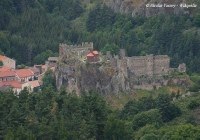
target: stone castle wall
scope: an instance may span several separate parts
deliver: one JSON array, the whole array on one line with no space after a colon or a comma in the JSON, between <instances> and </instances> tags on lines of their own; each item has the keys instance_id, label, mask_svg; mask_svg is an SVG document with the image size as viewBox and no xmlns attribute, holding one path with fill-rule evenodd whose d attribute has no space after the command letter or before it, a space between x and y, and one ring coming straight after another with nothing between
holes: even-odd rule
<instances>
[{"instance_id":1,"label":"stone castle wall","mask_svg":"<svg viewBox=\"0 0 200 140\"><path fill-rule=\"evenodd\" d=\"M170 58L166 55L156 55L158 56L154 56L154 75L165 75L169 74L170 68Z\"/></svg>"},{"instance_id":2,"label":"stone castle wall","mask_svg":"<svg viewBox=\"0 0 200 140\"><path fill-rule=\"evenodd\" d=\"M127 57L127 65L129 70L136 75L142 75L146 74L146 69L147 63L145 57L139 56L137 57Z\"/></svg>"},{"instance_id":3,"label":"stone castle wall","mask_svg":"<svg viewBox=\"0 0 200 140\"><path fill-rule=\"evenodd\" d=\"M154 56L152 55L149 55L145 56L141 56L127 57L127 65L129 70L137 76L146 75L150 76L159 75L165 75L169 74L170 64L170 58L168 56L164 55L158 55Z\"/></svg>"},{"instance_id":4,"label":"stone castle wall","mask_svg":"<svg viewBox=\"0 0 200 140\"><path fill-rule=\"evenodd\" d=\"M74 45L60 44L59 47L59 55L62 56L60 55L64 55L66 54L67 56L67 52L70 52L77 56L83 57L81 56L86 56L88 52L88 50L92 50L91 49L93 50L93 42L87 43L89 42L82 42L81 46L80 44L78 45Z\"/></svg>"}]
</instances>

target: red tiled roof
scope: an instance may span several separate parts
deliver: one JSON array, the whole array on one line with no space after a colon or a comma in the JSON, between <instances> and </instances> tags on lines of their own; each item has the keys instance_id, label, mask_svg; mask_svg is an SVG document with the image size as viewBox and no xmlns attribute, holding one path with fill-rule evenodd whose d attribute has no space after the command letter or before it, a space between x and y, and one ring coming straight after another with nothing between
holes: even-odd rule
<instances>
[{"instance_id":1,"label":"red tiled roof","mask_svg":"<svg viewBox=\"0 0 200 140\"><path fill-rule=\"evenodd\" d=\"M12 80L14 81L2 81L3 85L9 85L14 88L22 88L22 84L18 81L16 80Z\"/></svg>"},{"instance_id":2,"label":"red tiled roof","mask_svg":"<svg viewBox=\"0 0 200 140\"><path fill-rule=\"evenodd\" d=\"M46 65L42 65L42 69L45 69L46 67Z\"/></svg>"},{"instance_id":3,"label":"red tiled roof","mask_svg":"<svg viewBox=\"0 0 200 140\"><path fill-rule=\"evenodd\" d=\"M0 61L3 61L5 58L5 56L0 55Z\"/></svg>"},{"instance_id":4,"label":"red tiled roof","mask_svg":"<svg viewBox=\"0 0 200 140\"><path fill-rule=\"evenodd\" d=\"M93 54L99 54L98 51L93 51Z\"/></svg>"},{"instance_id":5,"label":"red tiled roof","mask_svg":"<svg viewBox=\"0 0 200 140\"><path fill-rule=\"evenodd\" d=\"M28 84L32 87L39 87L40 85L38 80L34 80L36 81L29 81Z\"/></svg>"},{"instance_id":6,"label":"red tiled roof","mask_svg":"<svg viewBox=\"0 0 200 140\"><path fill-rule=\"evenodd\" d=\"M92 57L95 56L91 53L87 54L88 57Z\"/></svg>"},{"instance_id":7,"label":"red tiled roof","mask_svg":"<svg viewBox=\"0 0 200 140\"><path fill-rule=\"evenodd\" d=\"M0 72L0 77L15 77L15 72L11 71L7 71L3 72Z\"/></svg>"},{"instance_id":8,"label":"red tiled roof","mask_svg":"<svg viewBox=\"0 0 200 140\"><path fill-rule=\"evenodd\" d=\"M15 70L16 74L21 78L27 77L34 76L33 72L29 69L18 69L20 70Z\"/></svg>"},{"instance_id":9,"label":"red tiled roof","mask_svg":"<svg viewBox=\"0 0 200 140\"><path fill-rule=\"evenodd\" d=\"M0 68L0 72L10 71L12 68L7 66L2 66L4 67Z\"/></svg>"}]
</instances>

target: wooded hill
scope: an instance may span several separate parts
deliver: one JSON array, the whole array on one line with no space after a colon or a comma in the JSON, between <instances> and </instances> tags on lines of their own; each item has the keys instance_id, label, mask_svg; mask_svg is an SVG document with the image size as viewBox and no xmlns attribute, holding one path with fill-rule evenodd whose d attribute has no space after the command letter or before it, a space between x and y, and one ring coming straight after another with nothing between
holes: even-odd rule
<instances>
[{"instance_id":1,"label":"wooded hill","mask_svg":"<svg viewBox=\"0 0 200 140\"><path fill-rule=\"evenodd\" d=\"M92 1L89 3L79 0L2 0L0 3L0 46L1 54L4 54L17 60L17 64L21 64L30 65L43 63L50 56L57 56L59 43L78 44L88 41L94 42L95 49L102 51L110 50L113 54L117 52L119 48L125 48L128 56L152 54L168 54L171 58L171 67L177 67L179 63L184 62L187 64L189 74L193 72L199 73L200 71L199 65L200 61L200 41L199 37L200 17L198 13L192 17L188 15L179 16L171 15L163 15L146 18L141 16L132 17L124 14L115 13L105 5L98 1Z\"/></svg>"}]
</instances>

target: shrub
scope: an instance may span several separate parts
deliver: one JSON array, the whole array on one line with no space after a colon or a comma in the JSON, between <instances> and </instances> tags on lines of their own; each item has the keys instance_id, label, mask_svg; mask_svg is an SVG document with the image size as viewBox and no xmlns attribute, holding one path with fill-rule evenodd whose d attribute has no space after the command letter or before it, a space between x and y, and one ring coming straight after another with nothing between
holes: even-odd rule
<instances>
[{"instance_id":1,"label":"shrub","mask_svg":"<svg viewBox=\"0 0 200 140\"><path fill-rule=\"evenodd\" d=\"M200 107L200 103L198 101L194 100L190 102L188 106L188 108L192 110L198 108L196 107Z\"/></svg>"}]
</instances>

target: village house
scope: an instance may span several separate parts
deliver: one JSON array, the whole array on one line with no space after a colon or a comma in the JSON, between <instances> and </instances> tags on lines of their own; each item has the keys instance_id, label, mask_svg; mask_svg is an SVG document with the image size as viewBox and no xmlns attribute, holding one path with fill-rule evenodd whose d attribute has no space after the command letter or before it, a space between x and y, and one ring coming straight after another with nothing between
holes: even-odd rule
<instances>
[{"instance_id":1,"label":"village house","mask_svg":"<svg viewBox=\"0 0 200 140\"><path fill-rule=\"evenodd\" d=\"M0 55L0 61L4 62L3 63L3 66L7 66L12 68L15 69L16 61L15 60L5 56Z\"/></svg>"},{"instance_id":2,"label":"village house","mask_svg":"<svg viewBox=\"0 0 200 140\"><path fill-rule=\"evenodd\" d=\"M23 83L34 80L34 73L29 69L18 69L20 70L15 70L17 78L19 79L19 81Z\"/></svg>"},{"instance_id":3,"label":"village house","mask_svg":"<svg viewBox=\"0 0 200 140\"><path fill-rule=\"evenodd\" d=\"M22 89L24 89L26 86L29 91L30 92L32 92L36 90L39 90L40 86L40 84L38 80L34 80L36 81L31 81L27 82L22 85Z\"/></svg>"},{"instance_id":4,"label":"village house","mask_svg":"<svg viewBox=\"0 0 200 140\"><path fill-rule=\"evenodd\" d=\"M0 82L0 92L6 92L10 90L11 88L11 86L10 85L6 85L2 82Z\"/></svg>"},{"instance_id":5,"label":"village house","mask_svg":"<svg viewBox=\"0 0 200 140\"><path fill-rule=\"evenodd\" d=\"M48 68L54 67L55 66L57 61L58 61L58 57L49 57L47 62L46 60L46 64Z\"/></svg>"},{"instance_id":6,"label":"village house","mask_svg":"<svg viewBox=\"0 0 200 140\"><path fill-rule=\"evenodd\" d=\"M11 81L1 81L0 84L0 91L7 91L11 89L16 93L19 94L20 93L22 89L22 85L19 81L15 80Z\"/></svg>"},{"instance_id":7,"label":"village house","mask_svg":"<svg viewBox=\"0 0 200 140\"><path fill-rule=\"evenodd\" d=\"M16 75L14 71L6 71L4 72L0 72L0 81L7 81L16 80Z\"/></svg>"},{"instance_id":8,"label":"village house","mask_svg":"<svg viewBox=\"0 0 200 140\"><path fill-rule=\"evenodd\" d=\"M46 65L34 65L34 68L35 66L38 70L39 68L40 74L41 74L45 72L46 70Z\"/></svg>"},{"instance_id":9,"label":"village house","mask_svg":"<svg viewBox=\"0 0 200 140\"><path fill-rule=\"evenodd\" d=\"M14 69L8 66L4 66L0 68L0 72L4 72L13 70Z\"/></svg>"},{"instance_id":10,"label":"village house","mask_svg":"<svg viewBox=\"0 0 200 140\"><path fill-rule=\"evenodd\" d=\"M34 75L34 79L37 79L38 75L40 75L40 70L36 67L30 67L29 69L31 70Z\"/></svg>"}]
</instances>

